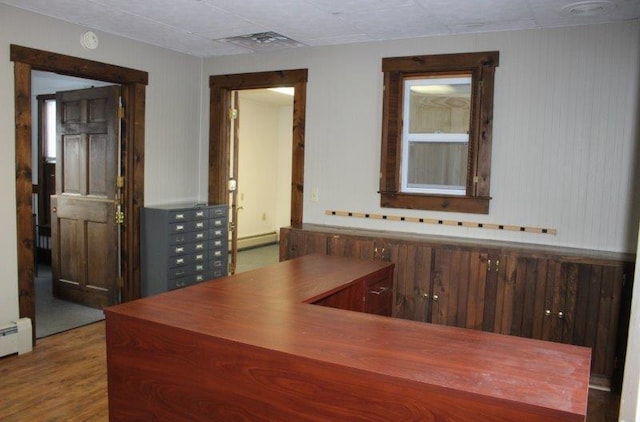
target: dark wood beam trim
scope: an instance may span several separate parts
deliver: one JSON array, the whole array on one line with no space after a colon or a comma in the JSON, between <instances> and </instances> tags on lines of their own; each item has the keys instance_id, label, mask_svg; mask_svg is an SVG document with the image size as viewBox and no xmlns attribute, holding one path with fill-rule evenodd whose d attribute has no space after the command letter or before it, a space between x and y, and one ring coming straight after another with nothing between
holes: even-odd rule
<instances>
[{"instance_id":1,"label":"dark wood beam trim","mask_svg":"<svg viewBox=\"0 0 640 422\"><path fill-rule=\"evenodd\" d=\"M11 61L24 63L33 66L34 69L57 73L61 73L62 68L65 75L120 84L127 83L135 83L148 85L148 73L146 72L79 58L11 44L10 47L10 57Z\"/></svg>"},{"instance_id":2,"label":"dark wood beam trim","mask_svg":"<svg viewBox=\"0 0 640 422\"><path fill-rule=\"evenodd\" d=\"M20 317L29 317L35 325L34 262L34 244L32 198L32 148L31 129L32 125L31 100L31 68L29 64L16 62L14 66L15 104L15 128L16 146L15 150L16 172L16 214L18 235L17 240L18 294ZM33 329L33 338L35 341L35 329Z\"/></svg>"}]
</instances>

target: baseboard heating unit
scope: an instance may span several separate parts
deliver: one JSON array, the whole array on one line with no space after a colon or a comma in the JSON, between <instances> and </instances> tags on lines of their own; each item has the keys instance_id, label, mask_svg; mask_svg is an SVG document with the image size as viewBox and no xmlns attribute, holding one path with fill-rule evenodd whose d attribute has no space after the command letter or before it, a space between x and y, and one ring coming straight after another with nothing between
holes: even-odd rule
<instances>
[{"instance_id":1,"label":"baseboard heating unit","mask_svg":"<svg viewBox=\"0 0 640 422\"><path fill-rule=\"evenodd\" d=\"M28 318L21 318L19 320L5 324L0 324L0 357L16 353L21 354L33 351L32 350L32 329L31 320Z\"/></svg>"}]
</instances>

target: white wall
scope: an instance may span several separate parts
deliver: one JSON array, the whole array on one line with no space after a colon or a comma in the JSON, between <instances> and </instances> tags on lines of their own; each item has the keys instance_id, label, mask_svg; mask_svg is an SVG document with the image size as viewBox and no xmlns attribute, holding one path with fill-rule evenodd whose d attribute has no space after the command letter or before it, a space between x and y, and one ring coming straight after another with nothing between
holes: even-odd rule
<instances>
[{"instance_id":1,"label":"white wall","mask_svg":"<svg viewBox=\"0 0 640 422\"><path fill-rule=\"evenodd\" d=\"M635 252L639 202L631 200L637 193L637 158L634 148L637 139L640 21L615 24L450 36L317 48L296 49L289 52L212 58L205 61L205 75L299 68L309 68L306 129L304 222L477 238L499 239L601 250ZM378 183L380 158L382 85L381 59L388 56L498 50L501 59L496 75L490 214L486 215L383 209L379 207ZM550 228L557 230L557 236L550 235L327 216L324 210L340 210ZM310 202L310 192L318 188L319 202Z\"/></svg>"},{"instance_id":2,"label":"white wall","mask_svg":"<svg viewBox=\"0 0 640 422\"><path fill-rule=\"evenodd\" d=\"M148 205L168 201L199 200L198 174L202 172L197 166L200 147L201 108L200 103L202 86L201 59L98 32L100 43L98 49L91 51L82 48L79 41L84 28L6 6L0 5L0 93L0 149L0 219L3 223L3 235L0 239L0 323L18 318L17 262L16 249L14 95L14 73L9 51L11 44L55 52L149 72L149 81L146 98L146 133L145 201Z\"/></svg>"},{"instance_id":3,"label":"white wall","mask_svg":"<svg viewBox=\"0 0 640 422\"><path fill-rule=\"evenodd\" d=\"M238 217L238 234L239 238L280 231L280 227L289 225L288 209L290 203L287 198L286 191L290 196L291 168L290 160L286 161L286 155L291 156L292 106L281 106L248 98L241 90L239 96L240 107L239 150L238 205L242 207ZM285 159L281 158L285 154Z\"/></svg>"}]
</instances>

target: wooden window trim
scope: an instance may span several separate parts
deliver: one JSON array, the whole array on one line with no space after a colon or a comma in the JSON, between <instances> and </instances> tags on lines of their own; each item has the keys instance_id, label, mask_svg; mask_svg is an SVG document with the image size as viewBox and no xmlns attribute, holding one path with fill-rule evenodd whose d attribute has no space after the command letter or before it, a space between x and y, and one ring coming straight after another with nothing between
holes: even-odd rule
<instances>
[{"instance_id":1,"label":"wooden window trim","mask_svg":"<svg viewBox=\"0 0 640 422\"><path fill-rule=\"evenodd\" d=\"M387 208L417 209L488 214L490 199L490 177L492 134L494 77L499 58L499 51L383 58L384 88L380 185L381 206ZM405 193L401 192L400 177L402 154L402 146L403 84L405 78L439 74L444 75L471 71L473 81L472 90L469 142L469 156L466 192L465 196Z\"/></svg>"}]
</instances>

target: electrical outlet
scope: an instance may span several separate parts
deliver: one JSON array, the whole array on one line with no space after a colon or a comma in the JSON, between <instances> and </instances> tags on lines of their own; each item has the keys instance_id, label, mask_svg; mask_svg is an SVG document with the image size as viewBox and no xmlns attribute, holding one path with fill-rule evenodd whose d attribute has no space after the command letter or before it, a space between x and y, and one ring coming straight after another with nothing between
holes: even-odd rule
<instances>
[{"instance_id":1,"label":"electrical outlet","mask_svg":"<svg viewBox=\"0 0 640 422\"><path fill-rule=\"evenodd\" d=\"M319 195L318 188L313 188L311 192L311 201L314 202L318 202L319 200Z\"/></svg>"}]
</instances>

